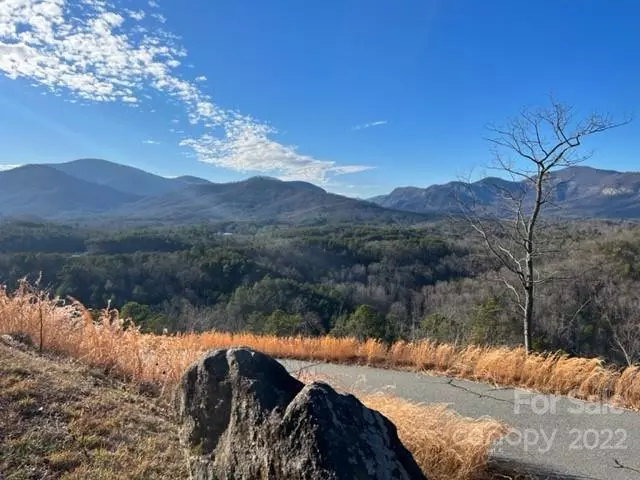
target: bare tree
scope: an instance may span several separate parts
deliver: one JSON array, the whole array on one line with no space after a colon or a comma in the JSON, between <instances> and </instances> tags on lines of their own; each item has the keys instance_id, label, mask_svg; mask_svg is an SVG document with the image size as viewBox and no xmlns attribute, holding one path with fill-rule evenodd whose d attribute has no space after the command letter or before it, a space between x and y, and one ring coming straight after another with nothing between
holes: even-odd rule
<instances>
[{"instance_id":1,"label":"bare tree","mask_svg":"<svg viewBox=\"0 0 640 480\"><path fill-rule=\"evenodd\" d=\"M640 325L633 319L628 319L618 324L614 325L608 317L605 318L611 330L612 341L614 348L620 352L624 357L625 361L628 366L633 366L640 357Z\"/></svg>"},{"instance_id":2,"label":"bare tree","mask_svg":"<svg viewBox=\"0 0 640 480\"><path fill-rule=\"evenodd\" d=\"M556 200L555 171L577 165L591 156L581 149L584 138L612 129L629 121L615 122L609 115L593 114L578 120L572 107L558 102L552 98L549 107L522 110L518 116L509 120L504 126L490 126L491 137L487 139L491 144L495 163L492 168L497 169L518 183L496 181L494 185L502 200L497 210L493 212L477 210L473 188L462 204L464 212L473 229L480 235L489 251L510 274L502 276L501 280L514 295L522 318L525 350L531 350L536 287L541 284L556 279L554 272L542 272L540 258L554 251L552 245L543 239L542 211Z\"/></svg>"}]
</instances>

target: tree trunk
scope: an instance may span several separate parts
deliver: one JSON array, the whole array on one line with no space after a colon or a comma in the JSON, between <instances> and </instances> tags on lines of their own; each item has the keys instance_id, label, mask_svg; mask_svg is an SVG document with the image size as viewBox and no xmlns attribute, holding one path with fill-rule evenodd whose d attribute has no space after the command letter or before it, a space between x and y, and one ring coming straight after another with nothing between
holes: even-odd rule
<instances>
[{"instance_id":1,"label":"tree trunk","mask_svg":"<svg viewBox=\"0 0 640 480\"><path fill-rule=\"evenodd\" d=\"M544 200L544 183L549 170L542 165L538 163L538 172L535 186L536 190L534 208L529 219L526 230L526 238L524 242L524 246L526 254L526 265L524 275L525 305L524 312L524 322L523 329L525 349L528 354L531 350L532 338L532 330L534 303L534 290L535 286L534 265L534 234Z\"/></svg>"},{"instance_id":2,"label":"tree trunk","mask_svg":"<svg viewBox=\"0 0 640 480\"><path fill-rule=\"evenodd\" d=\"M528 285L525 290L525 300L523 322L524 346L527 353L531 352L532 342L532 330L533 308L534 306L533 285Z\"/></svg>"}]
</instances>

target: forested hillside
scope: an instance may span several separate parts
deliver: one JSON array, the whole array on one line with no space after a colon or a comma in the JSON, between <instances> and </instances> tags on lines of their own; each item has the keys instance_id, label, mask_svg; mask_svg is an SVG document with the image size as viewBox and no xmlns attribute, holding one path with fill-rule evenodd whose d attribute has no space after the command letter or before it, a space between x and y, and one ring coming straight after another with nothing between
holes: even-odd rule
<instances>
[{"instance_id":1,"label":"forested hillside","mask_svg":"<svg viewBox=\"0 0 640 480\"><path fill-rule=\"evenodd\" d=\"M185 228L102 231L50 224L13 222L0 225L0 281L12 289L24 276L64 298L70 296L97 310L109 304L142 325L145 330L159 332L214 329L288 335L352 335L360 338L375 337L390 341L428 337L452 343L520 344L521 329L510 292L498 278L499 266L487 253L476 235L466 224L443 220L418 228L367 225L303 228L225 224ZM561 349L572 354L605 356L611 360L640 359L640 252L639 227L630 224L580 222L554 225L556 242L544 268L556 273L554 281L540 285L535 321L535 348L540 349Z\"/></svg>"}]
</instances>

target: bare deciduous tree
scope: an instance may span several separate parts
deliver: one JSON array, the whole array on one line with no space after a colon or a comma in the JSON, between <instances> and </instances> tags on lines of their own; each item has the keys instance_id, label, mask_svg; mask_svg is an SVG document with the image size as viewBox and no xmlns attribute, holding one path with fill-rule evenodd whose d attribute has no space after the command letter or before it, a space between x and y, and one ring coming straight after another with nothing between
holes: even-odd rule
<instances>
[{"instance_id":1,"label":"bare deciduous tree","mask_svg":"<svg viewBox=\"0 0 640 480\"><path fill-rule=\"evenodd\" d=\"M617 122L607 115L593 114L581 119L577 118L572 107L555 101L552 97L549 108L523 109L517 117L511 119L503 126L490 126L491 137L487 139L491 144L495 162L494 167L519 184L496 181L494 186L503 200L496 212L480 211L474 203L470 206L468 200L475 199L473 191L461 205L473 229L480 235L488 249L511 275L500 279L514 295L522 318L525 350L530 351L532 343L532 333L536 287L541 284L556 279L554 273L542 272L540 258L552 251L552 245L543 239L542 214L544 208L555 202L557 193L554 180L554 171L578 165L590 156L582 150L583 139L624 124L629 121Z\"/></svg>"}]
</instances>

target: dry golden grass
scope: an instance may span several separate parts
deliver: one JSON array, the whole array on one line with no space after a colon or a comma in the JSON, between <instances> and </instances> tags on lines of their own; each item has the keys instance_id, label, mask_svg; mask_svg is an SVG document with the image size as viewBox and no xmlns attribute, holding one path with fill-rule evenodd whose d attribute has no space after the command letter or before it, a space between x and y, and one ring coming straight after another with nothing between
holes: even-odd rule
<instances>
[{"instance_id":1,"label":"dry golden grass","mask_svg":"<svg viewBox=\"0 0 640 480\"><path fill-rule=\"evenodd\" d=\"M342 363L354 363L391 368L404 368L435 371L455 376L507 386L518 386L546 393L570 395L578 398L604 400L623 407L640 409L640 367L634 366L621 370L605 364L599 359L578 358L556 353L527 355L522 348L494 348L475 346L459 348L426 340L414 343L398 342L389 347L376 340L360 342L350 338L317 337L313 338L261 336L246 333L234 334L221 332L191 333L166 336L143 334L120 318L116 310L102 311L98 322L94 321L90 313L78 303L64 305L25 284L12 294L0 288L0 333L24 332L38 344L42 341L44 348L74 356L91 364L113 369L135 381L155 383L164 387L175 385L185 368L206 350L241 345L251 347L276 357Z\"/></svg>"},{"instance_id":2,"label":"dry golden grass","mask_svg":"<svg viewBox=\"0 0 640 480\"><path fill-rule=\"evenodd\" d=\"M460 480L490 477L488 462L492 442L508 433L508 427L503 423L489 419L473 419L461 417L444 405L425 405L409 402L387 394L371 394L365 395L357 394L365 405L380 412L393 421L397 427L399 436L404 445L410 450L415 459L429 479L441 479Z\"/></svg>"}]
</instances>

